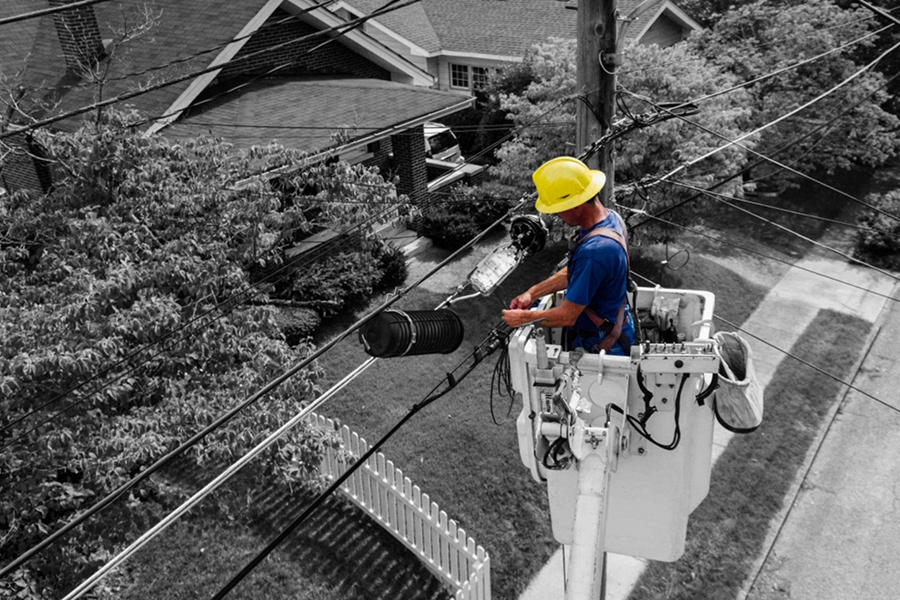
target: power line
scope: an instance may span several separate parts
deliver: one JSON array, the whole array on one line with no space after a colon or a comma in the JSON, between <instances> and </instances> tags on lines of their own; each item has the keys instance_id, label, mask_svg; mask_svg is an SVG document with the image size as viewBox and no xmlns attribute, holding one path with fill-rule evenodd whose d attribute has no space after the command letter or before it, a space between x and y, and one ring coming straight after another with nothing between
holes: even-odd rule
<instances>
[{"instance_id":1,"label":"power line","mask_svg":"<svg viewBox=\"0 0 900 600\"><path fill-rule=\"evenodd\" d=\"M900 414L900 407L895 406L857 387L851 383L845 381L838 376L792 353L745 329L723 317L715 313L713 317L721 321L735 330L744 333L765 344L788 357L795 360L838 383L842 384L876 402ZM635 272L631 272L635 275L648 282L652 285L659 285L647 277Z\"/></svg>"},{"instance_id":2,"label":"power line","mask_svg":"<svg viewBox=\"0 0 900 600\"><path fill-rule=\"evenodd\" d=\"M225 67L244 62L258 55L308 39L324 36L337 31L338 36L343 35L342 29L351 30L356 27L375 17L416 3L421 0L409 0L398 5L399 0L388 0L387 4L370 14L305 36L277 44L213 66L208 67L133 91L123 93L112 98L100 101L8 131L0 133L0 139L23 133L100 108L108 106L160 89L195 78L204 74L220 71ZM170 114L178 114L185 109L180 109ZM156 118L163 118L168 115L164 115Z\"/></svg>"},{"instance_id":3,"label":"power line","mask_svg":"<svg viewBox=\"0 0 900 600\"><path fill-rule=\"evenodd\" d=\"M167 340L217 311L220 313L173 342L177 344L197 335L204 329L232 312L237 308L263 293L264 284L273 285L287 277L296 268L310 265L326 254L331 247L336 245L345 238L355 233L371 222L375 222L395 210L396 205L369 218L351 229L286 263L265 277L251 284L248 289L238 292L188 321L181 326L134 350L114 363L99 371L87 379L69 388L6 424L0 429L1 433L30 418L45 408L127 363L139 355L156 346L162 346L162 349L113 377L55 413L46 417L12 439L0 446L0 450L13 446L44 425L57 419L145 365L150 361L168 351L164 344ZM283 274L272 282L268 280L279 273ZM237 300L246 295L246 300Z\"/></svg>"},{"instance_id":4,"label":"power line","mask_svg":"<svg viewBox=\"0 0 900 600\"><path fill-rule=\"evenodd\" d=\"M766 254L733 242L725 238L713 235L698 229L685 226L659 217L638 209L622 206L621 208L647 217L667 225L676 227L688 232L729 246L744 252L806 272L867 293L881 297L891 301L900 302L900 299L895 298L891 295L882 293L821 272L815 271L803 266L772 255Z\"/></svg>"},{"instance_id":5,"label":"power line","mask_svg":"<svg viewBox=\"0 0 900 600\"><path fill-rule=\"evenodd\" d=\"M685 163L658 179L665 180L695 164L710 157L727 148L749 138L798 113L828 96L867 72L880 62L884 58L900 46L900 41L875 59L836 85L796 108L759 127L752 131L741 135L725 144ZM636 97L647 100L637 95L632 93ZM898 217L893 217L899 221Z\"/></svg>"},{"instance_id":6,"label":"power line","mask_svg":"<svg viewBox=\"0 0 900 600\"><path fill-rule=\"evenodd\" d=\"M819 124L797 137L772 151L769 155L777 155L793 146L822 129L829 127L835 122L855 110L873 94L883 89L895 79L900 76L900 70L867 95L849 106L826 122ZM754 168L767 161L767 158L761 158L748 166L720 180L707 189L712 190L720 187L726 183L749 172ZM678 208L694 200L703 195L702 193L697 193L692 196L658 212L655 216L660 216ZM648 223L649 219L630 226L634 229Z\"/></svg>"},{"instance_id":7,"label":"power line","mask_svg":"<svg viewBox=\"0 0 900 600\"><path fill-rule=\"evenodd\" d=\"M80 0L60 6L30 12L0 19L0 26L40 17L78 8L88 7L97 4L109 1L110 0Z\"/></svg>"},{"instance_id":8,"label":"power line","mask_svg":"<svg viewBox=\"0 0 900 600\"><path fill-rule=\"evenodd\" d=\"M45 548L53 544L73 529L117 500L132 488L193 446L203 438L229 421L242 411L253 404L295 375L384 310L391 306L474 245L523 205L526 199L522 199L519 205L512 207L508 212L430 270L419 279L387 300L327 343L265 385L258 391L227 411L174 449L170 451L138 474L30 549L0 570L0 579L8 575Z\"/></svg>"},{"instance_id":9,"label":"power line","mask_svg":"<svg viewBox=\"0 0 900 600\"><path fill-rule=\"evenodd\" d=\"M307 520L320 505L331 495L357 470L418 412L451 391L489 355L498 348L508 335L508 331L502 322L472 353L465 358L421 400L412 406L404 416L383 436L350 466L299 515L292 520L274 539L234 576L229 580L213 598L213 600L221 600L274 550L300 525ZM460 374L454 374L470 360L474 362ZM438 391L444 385L446 381L446 389Z\"/></svg>"},{"instance_id":10,"label":"power line","mask_svg":"<svg viewBox=\"0 0 900 600\"><path fill-rule=\"evenodd\" d=\"M753 212L735 205L722 198L722 194L715 193L686 183L673 180L669 180L670 183L688 188L709 195L717 201L736 210L740 211L753 217L776 227L810 243L835 253L855 263L862 265L890 278L900 281L900 277L879 268L840 250L831 247L780 224L765 218Z\"/></svg>"}]
</instances>

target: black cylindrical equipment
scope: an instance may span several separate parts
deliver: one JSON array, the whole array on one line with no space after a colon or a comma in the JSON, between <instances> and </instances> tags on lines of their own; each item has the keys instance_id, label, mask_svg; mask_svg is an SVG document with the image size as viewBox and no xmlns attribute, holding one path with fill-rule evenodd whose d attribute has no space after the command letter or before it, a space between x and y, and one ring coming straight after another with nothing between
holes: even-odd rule
<instances>
[{"instance_id":1,"label":"black cylindrical equipment","mask_svg":"<svg viewBox=\"0 0 900 600\"><path fill-rule=\"evenodd\" d=\"M458 315L450 309L427 311L404 311L396 309L387 309L368 321L359 331L360 339L369 355L381 358L420 355L435 353L450 353L456 350L462 342L464 335L463 325Z\"/></svg>"}]
</instances>

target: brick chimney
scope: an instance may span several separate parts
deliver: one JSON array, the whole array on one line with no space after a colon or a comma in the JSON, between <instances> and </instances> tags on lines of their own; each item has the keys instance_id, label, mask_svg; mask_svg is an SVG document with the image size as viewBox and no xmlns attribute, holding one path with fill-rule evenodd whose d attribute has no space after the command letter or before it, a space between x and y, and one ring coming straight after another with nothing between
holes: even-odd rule
<instances>
[{"instance_id":1,"label":"brick chimney","mask_svg":"<svg viewBox=\"0 0 900 600\"><path fill-rule=\"evenodd\" d=\"M96 16L93 7L89 5L61 11L54 14L54 20L60 43L62 47L68 71L78 74L84 68L94 65L102 58L105 53ZM63 6L76 0L49 0L50 7Z\"/></svg>"}]
</instances>

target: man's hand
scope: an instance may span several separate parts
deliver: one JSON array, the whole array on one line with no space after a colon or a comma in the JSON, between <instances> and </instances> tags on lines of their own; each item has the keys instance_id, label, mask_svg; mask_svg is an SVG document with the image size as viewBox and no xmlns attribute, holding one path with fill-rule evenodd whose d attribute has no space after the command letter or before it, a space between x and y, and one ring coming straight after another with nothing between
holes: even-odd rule
<instances>
[{"instance_id":1,"label":"man's hand","mask_svg":"<svg viewBox=\"0 0 900 600\"><path fill-rule=\"evenodd\" d=\"M513 328L517 328L528 323L534 322L537 318L535 312L530 310L511 309L502 311L504 321Z\"/></svg>"},{"instance_id":2,"label":"man's hand","mask_svg":"<svg viewBox=\"0 0 900 600\"><path fill-rule=\"evenodd\" d=\"M511 301L510 305L510 309L529 309L533 303L532 297L530 293L526 291L515 298ZM507 312L512 312L510 311L504 311L504 315Z\"/></svg>"}]
</instances>

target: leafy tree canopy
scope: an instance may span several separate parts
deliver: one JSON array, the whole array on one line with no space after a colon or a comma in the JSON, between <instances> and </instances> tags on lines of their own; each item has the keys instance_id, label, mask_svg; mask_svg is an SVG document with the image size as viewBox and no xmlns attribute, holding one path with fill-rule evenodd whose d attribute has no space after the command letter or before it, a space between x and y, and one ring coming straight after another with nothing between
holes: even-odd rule
<instances>
[{"instance_id":1,"label":"leafy tree canopy","mask_svg":"<svg viewBox=\"0 0 900 600\"><path fill-rule=\"evenodd\" d=\"M878 26L864 9L845 10L828 0L812 0L796 5L763 0L728 11L712 28L693 37L689 44L710 61L735 75L742 81L749 81L858 39ZM785 143L821 126L814 134L774 157L800 171L823 171L829 173L859 165L878 166L900 149L900 141L895 134L898 119L881 108L887 98L884 76L871 70L795 115L761 133L758 150L771 156ZM849 50L837 52L748 87L751 96L752 126L756 128L776 119L811 100L858 71L863 63L854 59L864 47L874 44L874 37ZM767 185L782 186L792 175L767 165L758 175Z\"/></svg>"},{"instance_id":2,"label":"leafy tree canopy","mask_svg":"<svg viewBox=\"0 0 900 600\"><path fill-rule=\"evenodd\" d=\"M533 47L525 59L534 78L522 93L499 93L499 102L516 124L529 126L497 151L500 162L493 172L504 181L528 189L531 184L530 175L537 166L555 156L580 154L575 146L575 41L554 40ZM685 43L664 49L654 46L639 46L631 49L619 74L620 99L631 113L653 111L653 103L689 101L735 85L737 79L696 53ZM683 120L673 119L630 133L617 145L616 166L616 185L639 181L649 175L662 175L724 144L721 138ZM699 114L689 117L691 121L723 136L734 138L746 131L751 116L746 91L738 91L704 100ZM696 185L709 185L723 174L738 171L746 161L745 150L732 145L678 176ZM668 187L664 193L653 193L644 198L635 197L624 202L659 211L685 195L685 191Z\"/></svg>"},{"instance_id":3,"label":"leafy tree canopy","mask_svg":"<svg viewBox=\"0 0 900 600\"><path fill-rule=\"evenodd\" d=\"M172 145L157 137L146 137L129 127L137 115L107 112L101 120L72 133L36 133L57 175L54 189L47 194L19 193L0 197L0 394L0 489L0 551L6 563L97 497L114 488L305 357L314 349L309 344L287 345L267 307L245 305L253 269L279 267L285 247L297 233L317 227L361 224L399 202L393 187L371 169L339 163L310 165L300 153L275 146L238 153L220 140L200 139ZM190 457L198 462L232 459L252 447L296 412L316 391L321 369L312 364L196 446ZM305 479L315 467L325 436L301 428L283 439L271 452L265 468L287 482ZM285 165L299 169L282 177L295 194L288 196L262 178L248 179L251 174ZM74 554L85 560L96 548L90 539L80 539ZM67 411L29 433L34 424L67 407ZM129 359L131 354L153 342L161 342ZM78 575L57 565L64 578ZM121 365L106 374L103 369L122 361ZM52 558L44 558L43 568L51 568Z\"/></svg>"}]
</instances>

